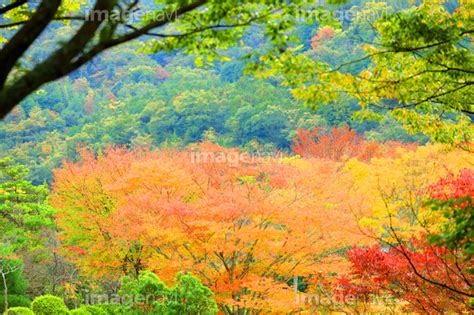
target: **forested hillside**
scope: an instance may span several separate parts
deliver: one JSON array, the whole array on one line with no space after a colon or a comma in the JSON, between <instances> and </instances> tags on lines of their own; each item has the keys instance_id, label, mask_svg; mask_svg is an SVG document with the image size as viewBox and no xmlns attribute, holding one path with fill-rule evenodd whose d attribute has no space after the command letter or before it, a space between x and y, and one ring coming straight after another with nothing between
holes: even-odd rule
<instances>
[{"instance_id":1,"label":"forested hillside","mask_svg":"<svg viewBox=\"0 0 474 315\"><path fill-rule=\"evenodd\" d=\"M229 60L204 66L196 62L196 57L182 52L150 54L137 53L133 44L110 51L60 81L41 88L19 106L0 124L1 152L28 166L34 183L51 182L52 169L59 166L62 159L75 159L77 146L86 146L98 149L109 145L146 146L182 146L210 138L222 145L262 151L281 150L288 152L297 128L327 128L347 125L371 139L383 142L390 140L407 142L426 141L423 137L407 134L394 119L388 116L380 122L354 119L354 113L360 108L355 101L348 98L337 100L329 106L322 106L314 111L293 98L289 89L280 85L278 77L262 81L244 73L247 62L241 59L247 52L265 50L268 44L259 28L255 27L248 31L241 46L222 52ZM317 59L335 66L358 58L364 54L361 47L375 36L370 24L382 11L362 1L351 6L352 15L359 14L359 18L336 30L328 26L319 28L317 23L313 25L300 25L293 31L307 51ZM46 32L30 58L42 58L53 43ZM59 26L49 32L61 37L68 33L69 26ZM392 1L393 11L410 6L408 2ZM368 60L350 67L354 73L368 64Z\"/></svg>"}]
</instances>

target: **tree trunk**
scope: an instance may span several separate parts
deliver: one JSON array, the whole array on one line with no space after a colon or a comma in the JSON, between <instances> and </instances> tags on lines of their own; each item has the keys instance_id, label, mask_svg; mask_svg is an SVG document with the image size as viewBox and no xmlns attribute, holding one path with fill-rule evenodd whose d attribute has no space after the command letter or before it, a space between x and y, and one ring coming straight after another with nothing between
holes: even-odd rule
<instances>
[{"instance_id":1,"label":"tree trunk","mask_svg":"<svg viewBox=\"0 0 474 315\"><path fill-rule=\"evenodd\" d=\"M2 271L0 271L2 276L4 288L4 312L6 313L8 309L8 289L6 279L5 273Z\"/></svg>"}]
</instances>

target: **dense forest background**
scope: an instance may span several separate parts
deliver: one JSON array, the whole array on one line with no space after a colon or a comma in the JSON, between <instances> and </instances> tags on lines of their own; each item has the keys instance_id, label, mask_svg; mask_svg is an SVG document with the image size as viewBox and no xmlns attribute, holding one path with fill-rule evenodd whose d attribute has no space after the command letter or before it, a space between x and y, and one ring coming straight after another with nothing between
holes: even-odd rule
<instances>
[{"instance_id":1,"label":"dense forest background","mask_svg":"<svg viewBox=\"0 0 474 315\"><path fill-rule=\"evenodd\" d=\"M241 58L250 51L265 51L269 45L260 28L254 27L244 37L239 47L223 52L228 60L204 66L196 62L196 57L179 51L169 54L162 52L154 54L137 53L135 44L129 44L106 53L58 82L52 83L35 92L0 124L1 155L11 156L31 169L31 178L36 183L51 182L52 169L60 165L61 160L75 160L77 147L91 147L97 150L112 145L164 147L178 147L208 139L225 146L238 146L251 151L270 152L274 150L290 151L291 139L295 137L297 128L329 128L347 125L368 139L384 142L390 140L425 143L426 137L408 134L394 118L388 116L380 122L355 120L354 114L360 107L355 100L347 98L313 110L296 101L288 88L281 86L279 77L263 80L245 73L247 61ZM316 60L328 63L335 67L364 56L363 45L374 40L375 32L371 24L383 14L407 8L412 5L409 0L380 2L378 6L372 2L360 0L337 8L335 16L343 27L337 30L330 27L319 28L318 24L297 26L293 34ZM30 60L42 59L53 43L51 34L61 37L68 34L70 25L61 25L42 34L41 44L34 47ZM369 59L348 66L345 71L356 73L368 65Z\"/></svg>"}]
</instances>

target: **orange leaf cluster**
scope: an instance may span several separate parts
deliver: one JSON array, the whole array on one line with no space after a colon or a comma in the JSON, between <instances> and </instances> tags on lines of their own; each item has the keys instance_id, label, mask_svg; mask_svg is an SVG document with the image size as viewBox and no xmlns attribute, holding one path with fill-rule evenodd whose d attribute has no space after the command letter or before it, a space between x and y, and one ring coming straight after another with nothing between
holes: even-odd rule
<instances>
[{"instance_id":1,"label":"orange leaf cluster","mask_svg":"<svg viewBox=\"0 0 474 315\"><path fill-rule=\"evenodd\" d=\"M297 135L293 140L293 144L292 148L293 152L303 157L310 158L318 158L336 160L342 160L350 158L355 158L366 161L373 157L390 156L394 156L397 148L403 147L412 149L416 148L416 144L404 144L397 142L391 142L383 144L373 141L368 141L345 125L344 127L334 127L326 133L319 128L314 128L310 130L302 129L297 129Z\"/></svg>"},{"instance_id":2,"label":"orange leaf cluster","mask_svg":"<svg viewBox=\"0 0 474 315\"><path fill-rule=\"evenodd\" d=\"M318 32L311 40L311 47L315 50L322 44L323 44L330 41L335 35L334 29L330 27L326 26L318 30Z\"/></svg>"},{"instance_id":3,"label":"orange leaf cluster","mask_svg":"<svg viewBox=\"0 0 474 315\"><path fill-rule=\"evenodd\" d=\"M120 276L124 274L136 274L143 269L152 270L167 282L177 271L190 271L197 275L214 291L221 306L233 309L260 309L285 312L302 308L287 282L295 276L308 277L319 270L327 272L339 269L329 253L334 249L362 238L356 234L356 223L344 200L344 194L350 183L345 181L339 162L322 160L317 163L291 158L282 159L248 157L234 149L226 149L210 143L205 143L185 151L164 150L160 152L134 151L111 149L97 157L85 150L79 163L66 163L62 169L56 170L52 201L59 210L57 221L62 231L62 241L65 248L74 249L65 251L85 274L101 277ZM235 155L239 156L239 166L227 162Z\"/></svg>"}]
</instances>

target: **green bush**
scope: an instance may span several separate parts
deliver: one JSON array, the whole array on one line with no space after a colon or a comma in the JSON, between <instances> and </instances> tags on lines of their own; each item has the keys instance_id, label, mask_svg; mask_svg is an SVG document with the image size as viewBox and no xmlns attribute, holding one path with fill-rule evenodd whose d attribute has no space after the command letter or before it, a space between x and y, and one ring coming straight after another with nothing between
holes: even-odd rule
<instances>
[{"instance_id":1,"label":"green bush","mask_svg":"<svg viewBox=\"0 0 474 315\"><path fill-rule=\"evenodd\" d=\"M126 312L124 306L119 304L99 304L94 306L97 307L104 311L106 315L126 315L130 314Z\"/></svg>"},{"instance_id":2,"label":"green bush","mask_svg":"<svg viewBox=\"0 0 474 315\"><path fill-rule=\"evenodd\" d=\"M189 273L178 273L175 279L177 283L172 288L168 288L153 272L147 271L142 271L137 278L132 278L127 276L122 278L122 284L118 294L123 296L130 295L143 297L147 297L146 303L136 303L129 299L126 300L125 309L130 314L217 314L218 309L213 292L200 281L200 279Z\"/></svg>"},{"instance_id":3,"label":"green bush","mask_svg":"<svg viewBox=\"0 0 474 315\"><path fill-rule=\"evenodd\" d=\"M109 313L101 308L100 306L87 305L83 305L77 309L71 311L70 314L81 315L108 315ZM117 313L112 313L115 314Z\"/></svg>"},{"instance_id":4,"label":"green bush","mask_svg":"<svg viewBox=\"0 0 474 315\"><path fill-rule=\"evenodd\" d=\"M64 302L61 298L51 295L43 295L45 296L40 296L34 299L31 305L31 308L36 315L58 315L69 314L69 311Z\"/></svg>"},{"instance_id":5,"label":"green bush","mask_svg":"<svg viewBox=\"0 0 474 315\"><path fill-rule=\"evenodd\" d=\"M79 308L71 310L69 314L80 315L91 315L91 313L86 309L82 307L79 307Z\"/></svg>"},{"instance_id":6,"label":"green bush","mask_svg":"<svg viewBox=\"0 0 474 315\"><path fill-rule=\"evenodd\" d=\"M18 295L12 294L13 295L8 295L8 306L11 307L30 307L31 302L27 296L22 295ZM4 310L4 296L0 294L0 310Z\"/></svg>"},{"instance_id":7,"label":"green bush","mask_svg":"<svg viewBox=\"0 0 474 315\"><path fill-rule=\"evenodd\" d=\"M26 307L11 307L13 308L9 308L4 314L5 315L34 315L33 311Z\"/></svg>"}]
</instances>

